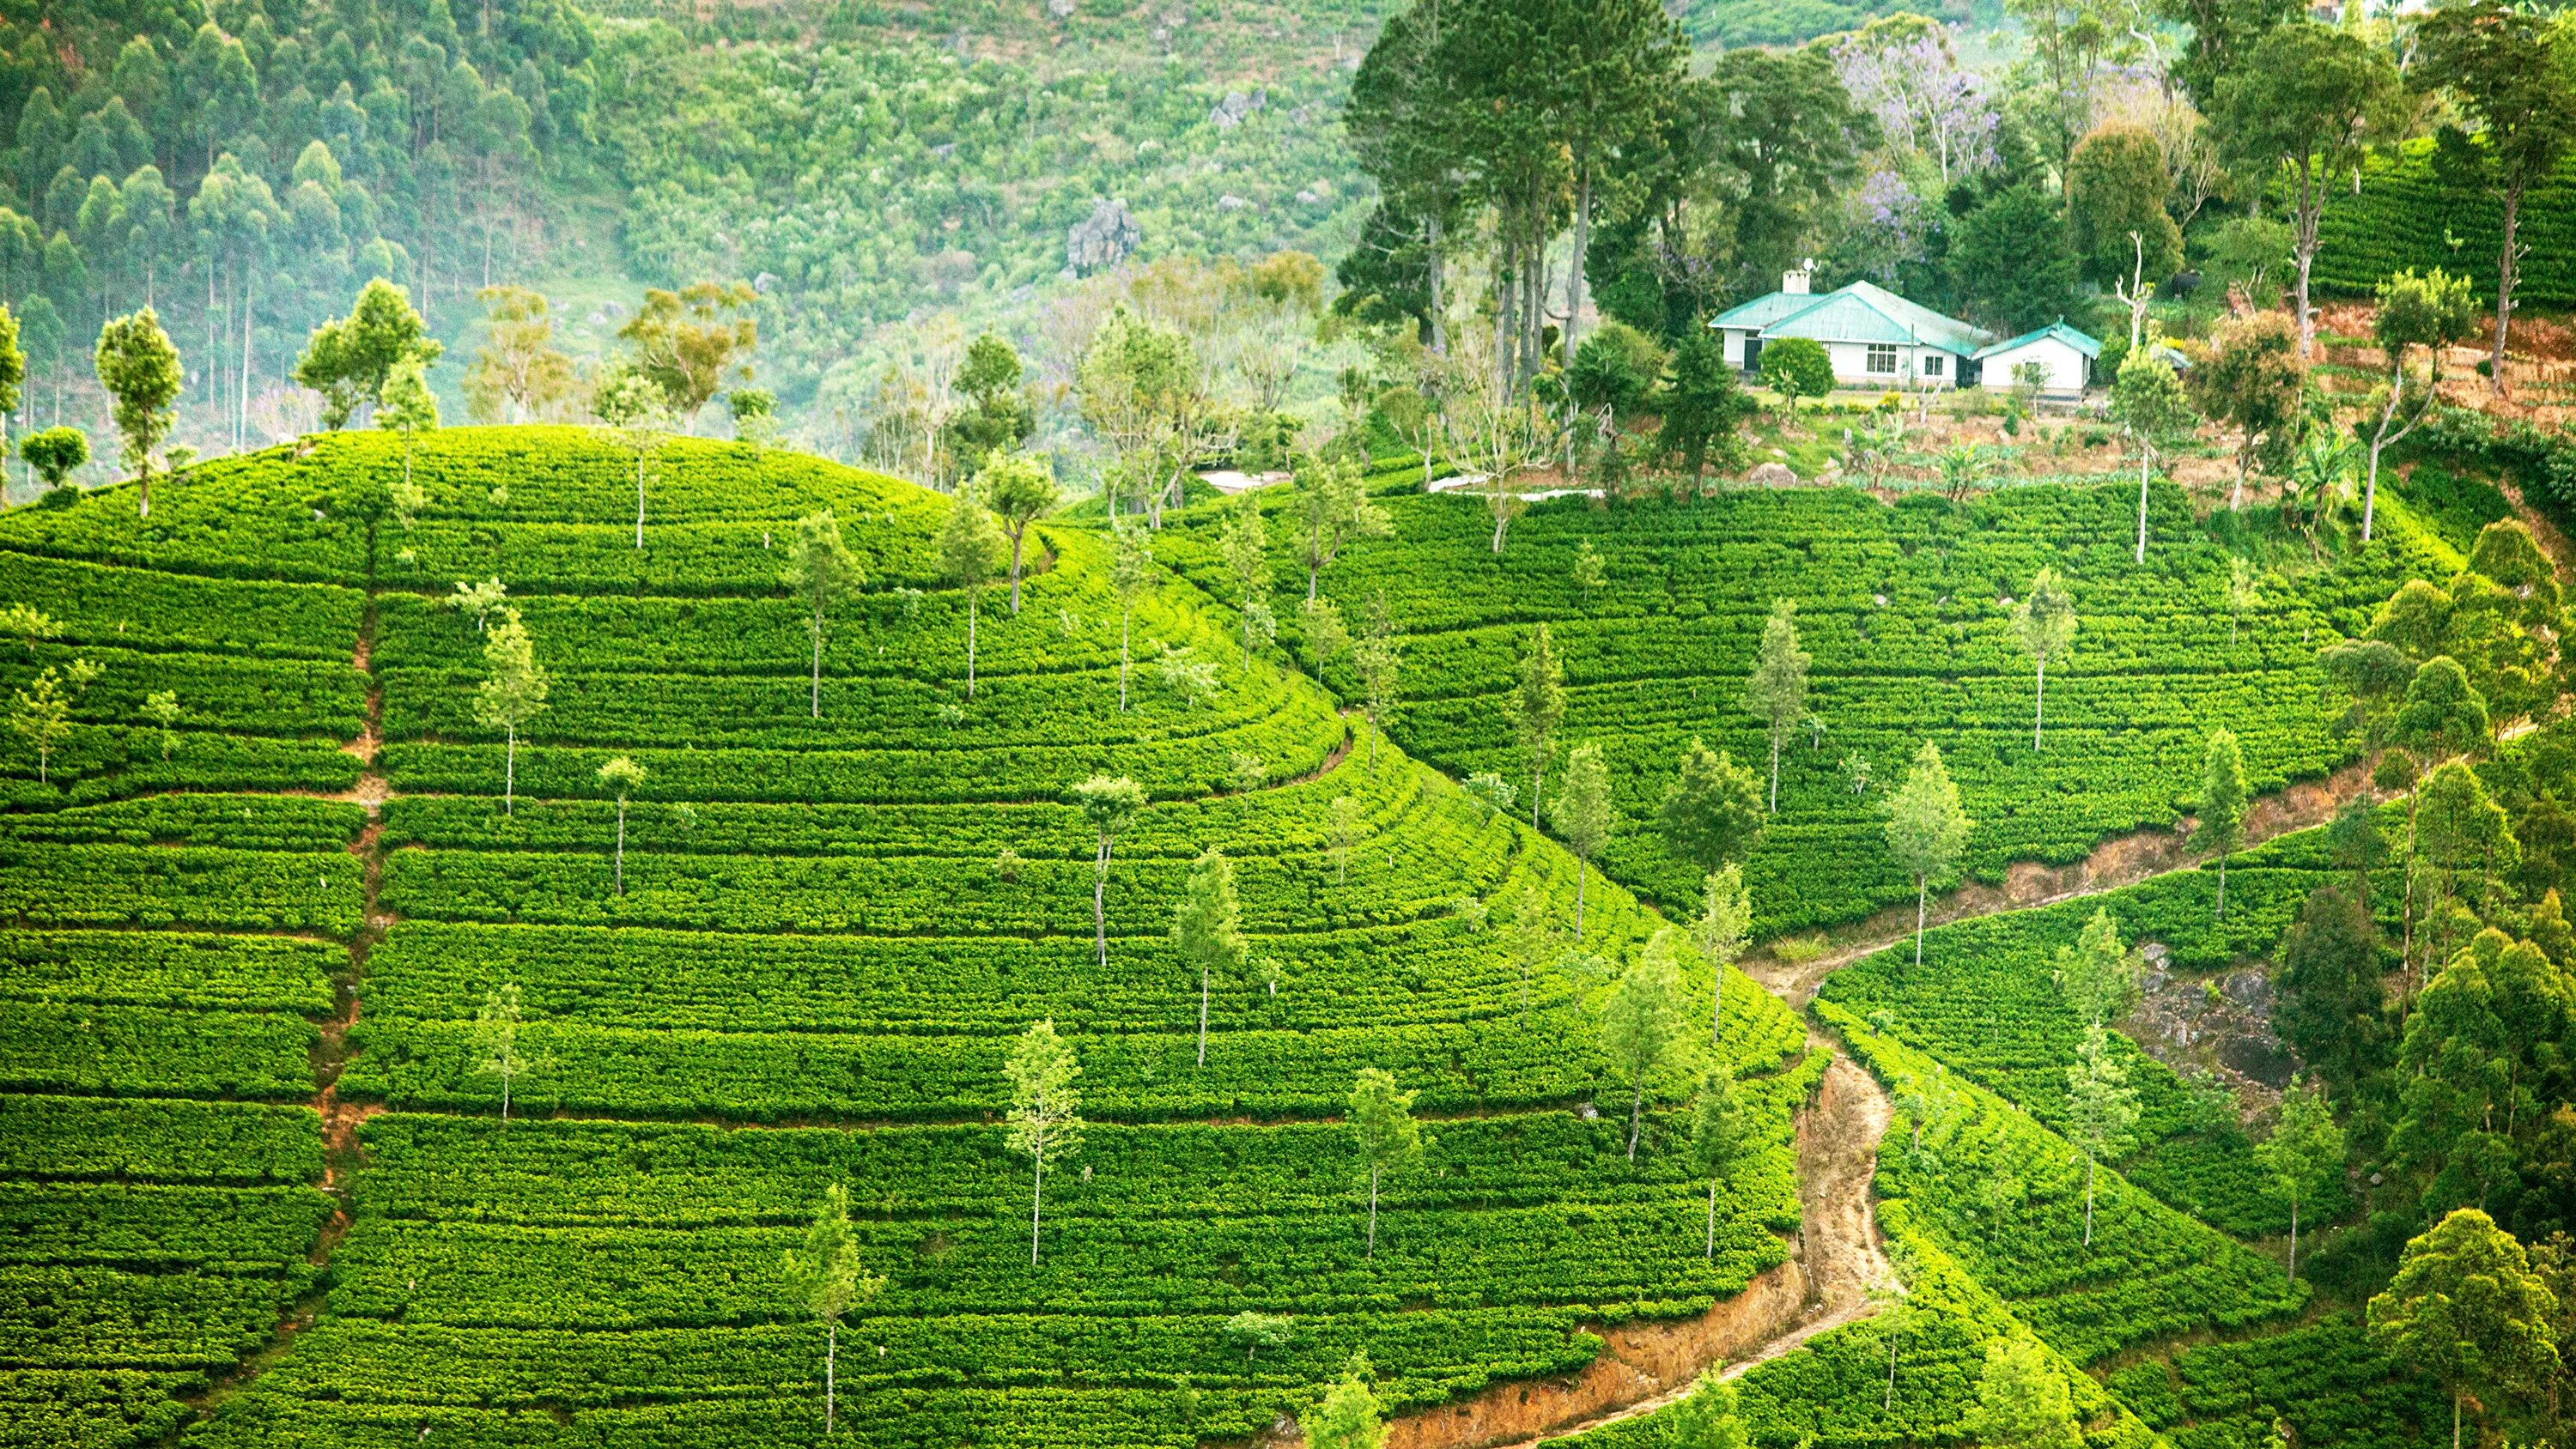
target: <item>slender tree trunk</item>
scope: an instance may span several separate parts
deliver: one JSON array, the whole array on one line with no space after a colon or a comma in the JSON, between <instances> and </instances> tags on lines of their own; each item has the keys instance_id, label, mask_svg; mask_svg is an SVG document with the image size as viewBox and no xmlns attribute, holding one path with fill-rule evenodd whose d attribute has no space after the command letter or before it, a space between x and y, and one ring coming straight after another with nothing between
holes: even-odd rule
<instances>
[{"instance_id":1,"label":"slender tree trunk","mask_svg":"<svg viewBox=\"0 0 2576 1449\"><path fill-rule=\"evenodd\" d=\"M645 450L638 448L636 459L636 478L637 508L634 535L634 547L639 550L643 547L643 533L646 504L644 461Z\"/></svg>"},{"instance_id":2,"label":"slender tree trunk","mask_svg":"<svg viewBox=\"0 0 2576 1449\"><path fill-rule=\"evenodd\" d=\"M1033 1185L1032 1212L1031 1259L1033 1268L1039 1263L1039 1232L1043 1177L1043 1156L1042 1151L1032 1156L1035 1170Z\"/></svg>"},{"instance_id":3,"label":"slender tree trunk","mask_svg":"<svg viewBox=\"0 0 2576 1449\"><path fill-rule=\"evenodd\" d=\"M505 815L514 815L515 743L515 723L507 727L507 742L505 756Z\"/></svg>"},{"instance_id":4,"label":"slender tree trunk","mask_svg":"<svg viewBox=\"0 0 2576 1449\"><path fill-rule=\"evenodd\" d=\"M833 1430L835 1417L837 1334L837 1321L827 1321L826 1432L828 1436Z\"/></svg>"},{"instance_id":5,"label":"slender tree trunk","mask_svg":"<svg viewBox=\"0 0 2576 1449\"><path fill-rule=\"evenodd\" d=\"M2368 451L2366 475L2363 540L2366 544L2372 537L2375 508L2376 483L2382 451L2389 438L2390 427L2403 381L2402 359L2392 359L2389 397L2383 407L2383 412Z\"/></svg>"},{"instance_id":6,"label":"slender tree trunk","mask_svg":"<svg viewBox=\"0 0 2576 1449\"><path fill-rule=\"evenodd\" d=\"M1578 899L1577 932L1578 942L1585 938L1585 887L1588 876L1588 866L1583 858L1578 857Z\"/></svg>"},{"instance_id":7,"label":"slender tree trunk","mask_svg":"<svg viewBox=\"0 0 2576 1449\"><path fill-rule=\"evenodd\" d=\"M2517 235L2522 186L2506 187L2502 196L2502 243L2499 260L2495 331L2491 353L2491 386L2498 397L2506 396L2507 391L2505 370L2508 325L2513 308L2512 295L2518 274Z\"/></svg>"},{"instance_id":8,"label":"slender tree trunk","mask_svg":"<svg viewBox=\"0 0 2576 1449\"><path fill-rule=\"evenodd\" d=\"M1379 1178L1379 1167L1372 1163L1370 1174L1368 1226L1366 1256L1373 1259L1377 1213Z\"/></svg>"},{"instance_id":9,"label":"slender tree trunk","mask_svg":"<svg viewBox=\"0 0 2576 1449\"><path fill-rule=\"evenodd\" d=\"M614 872L616 892L622 898L623 890L622 862L627 809L625 800L621 796L618 807Z\"/></svg>"},{"instance_id":10,"label":"slender tree trunk","mask_svg":"<svg viewBox=\"0 0 2576 1449\"><path fill-rule=\"evenodd\" d=\"M978 590L969 589L970 620L968 660L968 692L970 700L976 695L976 662L978 615Z\"/></svg>"},{"instance_id":11,"label":"slender tree trunk","mask_svg":"<svg viewBox=\"0 0 2576 1449\"><path fill-rule=\"evenodd\" d=\"M1632 1111L1630 1129L1627 1146L1627 1158L1632 1164L1635 1159L1641 1123L1643 1083L1641 1073L1632 1097Z\"/></svg>"},{"instance_id":12,"label":"slender tree trunk","mask_svg":"<svg viewBox=\"0 0 2576 1449\"><path fill-rule=\"evenodd\" d=\"M1207 1030L1209 995L1209 971L1203 962L1201 974L1201 997L1199 1008L1196 1066L1204 1068Z\"/></svg>"},{"instance_id":13,"label":"slender tree trunk","mask_svg":"<svg viewBox=\"0 0 2576 1449\"><path fill-rule=\"evenodd\" d=\"M823 642L823 622L819 608L809 622L812 646L809 705L811 718L819 719L819 672L820 658Z\"/></svg>"},{"instance_id":14,"label":"slender tree trunk","mask_svg":"<svg viewBox=\"0 0 2576 1449\"><path fill-rule=\"evenodd\" d=\"M1110 859L1111 839L1105 830L1101 835L1096 860L1094 900L1096 953L1098 964L1105 968L1106 964L1105 928L1105 882Z\"/></svg>"},{"instance_id":15,"label":"slender tree trunk","mask_svg":"<svg viewBox=\"0 0 2576 1449\"><path fill-rule=\"evenodd\" d=\"M2045 655L2036 656L2036 676L2034 719L2034 753L2042 749L2042 722L2044 715Z\"/></svg>"},{"instance_id":16,"label":"slender tree trunk","mask_svg":"<svg viewBox=\"0 0 2576 1449\"><path fill-rule=\"evenodd\" d=\"M1444 281L1441 251L1443 230L1438 215L1426 216L1425 223L1429 297L1430 345L1434 355L1446 355L1446 342Z\"/></svg>"},{"instance_id":17,"label":"slender tree trunk","mask_svg":"<svg viewBox=\"0 0 2576 1449\"><path fill-rule=\"evenodd\" d=\"M2137 543L2134 561L2142 565L2148 536L2148 502L2152 460L2152 449L2145 446L2142 439Z\"/></svg>"},{"instance_id":18,"label":"slender tree trunk","mask_svg":"<svg viewBox=\"0 0 2576 1449\"><path fill-rule=\"evenodd\" d=\"M1024 525L1022 529L1014 531L1012 535L1011 599L1011 611L1014 618L1021 612L1021 589Z\"/></svg>"},{"instance_id":19,"label":"slender tree trunk","mask_svg":"<svg viewBox=\"0 0 2576 1449\"><path fill-rule=\"evenodd\" d=\"M2455 1391L2453 1395L2454 1404L2453 1449L2460 1449L2462 1424L2462 1407L2463 1391Z\"/></svg>"},{"instance_id":20,"label":"slender tree trunk","mask_svg":"<svg viewBox=\"0 0 2576 1449\"><path fill-rule=\"evenodd\" d=\"M2312 172L2313 162L2303 156L2300 164L2295 218L2294 252L2296 271L2295 297L2297 313L2299 355L2302 361L2310 360L2314 353L2314 316L2310 306L2310 285L2313 260L2318 247L2318 213L2322 202L2315 196L2316 182Z\"/></svg>"},{"instance_id":21,"label":"slender tree trunk","mask_svg":"<svg viewBox=\"0 0 2576 1449\"><path fill-rule=\"evenodd\" d=\"M1919 968L1922 962L1922 955L1925 926L1926 905L1928 898L1928 875L1918 874L1918 920L1915 959L1914 964Z\"/></svg>"},{"instance_id":22,"label":"slender tree trunk","mask_svg":"<svg viewBox=\"0 0 2576 1449\"><path fill-rule=\"evenodd\" d=\"M2088 1148L2087 1156L2084 1245L2089 1249L2093 1226L2093 1209L2095 1178L2095 1158Z\"/></svg>"},{"instance_id":23,"label":"slender tree trunk","mask_svg":"<svg viewBox=\"0 0 2576 1449\"><path fill-rule=\"evenodd\" d=\"M1542 739L1533 746L1534 755L1532 801L1532 829L1540 829L1540 811L1539 800L1543 784L1543 778L1545 743Z\"/></svg>"},{"instance_id":24,"label":"slender tree trunk","mask_svg":"<svg viewBox=\"0 0 2576 1449\"><path fill-rule=\"evenodd\" d=\"M501 1123L505 1130L509 1115L511 1094L512 1076L510 1072L504 1071L502 1074L503 1090L501 1106Z\"/></svg>"},{"instance_id":25,"label":"slender tree trunk","mask_svg":"<svg viewBox=\"0 0 2576 1449\"><path fill-rule=\"evenodd\" d=\"M1714 972L1711 1043L1712 1048L1719 1046L1722 1017L1725 962L1721 962L1716 965Z\"/></svg>"},{"instance_id":26,"label":"slender tree trunk","mask_svg":"<svg viewBox=\"0 0 2576 1449\"><path fill-rule=\"evenodd\" d=\"M1121 659L1119 677L1119 708L1122 713L1128 709L1129 660L1130 631L1132 616L1132 607L1122 606L1121 627Z\"/></svg>"},{"instance_id":27,"label":"slender tree trunk","mask_svg":"<svg viewBox=\"0 0 2576 1449\"><path fill-rule=\"evenodd\" d=\"M1584 298L1585 278L1584 272L1590 231L1593 200L1593 176L1588 158L1583 165L1578 187L1572 255L1566 282L1566 315L1562 340L1562 356L1565 367L1571 371L1577 350L1579 318Z\"/></svg>"},{"instance_id":28,"label":"slender tree trunk","mask_svg":"<svg viewBox=\"0 0 2576 1449\"><path fill-rule=\"evenodd\" d=\"M1704 1261L1713 1262L1714 1232L1717 1192L1717 1179L1712 1175L1709 1187L1706 1241L1704 1247Z\"/></svg>"},{"instance_id":29,"label":"slender tree trunk","mask_svg":"<svg viewBox=\"0 0 2576 1449\"><path fill-rule=\"evenodd\" d=\"M1778 721L1774 719L1770 733L1770 773L1768 813L1777 814L1777 793L1779 756L1782 730Z\"/></svg>"}]
</instances>

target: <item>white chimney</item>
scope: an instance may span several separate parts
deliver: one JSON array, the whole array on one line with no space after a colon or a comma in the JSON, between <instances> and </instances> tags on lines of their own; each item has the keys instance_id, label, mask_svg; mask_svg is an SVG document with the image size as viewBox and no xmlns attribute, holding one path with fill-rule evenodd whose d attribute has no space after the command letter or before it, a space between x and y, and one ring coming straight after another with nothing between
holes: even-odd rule
<instances>
[{"instance_id":1,"label":"white chimney","mask_svg":"<svg viewBox=\"0 0 2576 1449\"><path fill-rule=\"evenodd\" d=\"M1808 295L1811 291L1811 278L1812 260L1805 260L1799 269L1784 272L1780 290L1787 295Z\"/></svg>"}]
</instances>

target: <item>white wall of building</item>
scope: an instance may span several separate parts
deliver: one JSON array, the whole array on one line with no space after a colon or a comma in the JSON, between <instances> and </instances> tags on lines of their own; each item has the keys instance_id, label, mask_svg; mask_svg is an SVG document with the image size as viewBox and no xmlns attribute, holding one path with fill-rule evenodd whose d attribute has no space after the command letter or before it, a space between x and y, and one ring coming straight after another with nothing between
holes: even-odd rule
<instances>
[{"instance_id":1,"label":"white wall of building","mask_svg":"<svg viewBox=\"0 0 2576 1449\"><path fill-rule=\"evenodd\" d=\"M2087 360L2082 352L2057 337L2043 337L2019 347L1991 354L1982 363L1981 384L1987 390L2004 391L2014 386L2014 369L2024 362L2039 361L2049 368L2049 380L2042 390L2047 393L2072 395L2082 392L2086 381Z\"/></svg>"},{"instance_id":2,"label":"white wall of building","mask_svg":"<svg viewBox=\"0 0 2576 1449\"><path fill-rule=\"evenodd\" d=\"M1943 386L1954 385L1959 359L1940 348L1919 345L1898 345L1893 348L1894 371L1872 371L1869 365L1870 344L1855 342L1828 342L1824 344L1838 384L1854 388L1910 386L1924 380Z\"/></svg>"}]
</instances>

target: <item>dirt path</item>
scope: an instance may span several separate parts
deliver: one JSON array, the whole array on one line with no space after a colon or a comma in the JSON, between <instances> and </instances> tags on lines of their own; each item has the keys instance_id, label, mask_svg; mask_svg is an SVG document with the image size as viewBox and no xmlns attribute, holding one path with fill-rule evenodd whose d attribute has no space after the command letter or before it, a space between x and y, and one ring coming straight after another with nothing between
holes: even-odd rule
<instances>
[{"instance_id":1,"label":"dirt path","mask_svg":"<svg viewBox=\"0 0 2576 1449\"><path fill-rule=\"evenodd\" d=\"M2082 860L2062 867L2022 861L2009 867L2001 886L1972 881L1932 901L1925 921L1931 925L2042 906L2109 891L2196 864L2201 858L2180 829L2145 829L2105 839ZM1794 1008L1803 1010L1827 976L1855 961L1911 937L1917 927L1914 909L1896 904L1856 923L1827 932L1827 949L1809 959L1786 960L1777 954L1782 941L1769 942L1740 963L1746 974ZM2363 785L2362 768L2356 763L2323 779L2300 782L2254 801L2246 821L2246 845L2326 823Z\"/></svg>"},{"instance_id":2,"label":"dirt path","mask_svg":"<svg viewBox=\"0 0 2576 1449\"><path fill-rule=\"evenodd\" d=\"M1556 1379L1498 1384L1459 1401L1399 1417L1388 1424L1387 1449L1533 1449L1543 1441L1653 1412L1688 1394L1708 1365L1725 1361L1727 1377L1795 1349L1811 1337L1866 1315L1870 1290L1888 1275L1869 1196L1877 1146L1893 1111L1880 1085L1850 1061L1836 1054L1813 1105L1800 1114L1796 1134L1803 1223L1791 1259L1757 1276L1745 1290L1692 1319L1637 1321L1593 1329L1606 1341L1602 1353L1580 1373ZM1831 1043L1815 1037L1809 1049L1831 1051Z\"/></svg>"},{"instance_id":3,"label":"dirt path","mask_svg":"<svg viewBox=\"0 0 2576 1449\"><path fill-rule=\"evenodd\" d=\"M1606 1348L1590 1367L1564 1379L1496 1385L1461 1401L1399 1417L1388 1424L1387 1449L1521 1449L1651 1413L1688 1395L1707 1366L1723 1361L1728 1379L1793 1351L1815 1336L1868 1316L1876 1307L1873 1290L1892 1279L1871 1197L1876 1153L1894 1110L1882 1086L1821 1033L1810 1032L1809 1048L1834 1054L1816 1099L1800 1116L1797 1129L1801 1224L1794 1257L1696 1319L1630 1323L1600 1330ZM2199 863L2178 830L2156 828L2111 838L2071 866L2017 863L2000 886L1972 883L1938 900L1928 919L1938 923L2034 907L2104 892ZM1831 948L1810 960L1782 961L1769 946L1743 963L1748 976L1802 1012L1824 980L1841 967L1906 938L1915 928L1914 912L1899 905L1845 929ZM2361 786L2356 766L2259 798L2247 816L2247 844L2323 823Z\"/></svg>"},{"instance_id":4,"label":"dirt path","mask_svg":"<svg viewBox=\"0 0 2576 1449\"><path fill-rule=\"evenodd\" d=\"M383 706L382 682L371 674L371 660L376 618L371 596L353 651L353 667L368 678L365 714L358 737L341 748L364 766L355 786L335 797L362 805L366 823L344 849L362 863L363 919L348 943L348 966L335 985L335 1012L322 1021L310 1055L317 1087L311 1103L321 1120L325 1164L318 1188L335 1200L334 1211L319 1232L307 1261L325 1267L353 1223L350 1178L363 1157L356 1131L365 1119L385 1109L380 1105L347 1102L339 1097L336 1086L351 1051L347 1040L363 1009L360 994L369 955L393 922L378 904L383 860L381 809L391 790L376 765ZM165 1449L181 1444L189 1425L202 1421L286 1354L296 1336L317 1321L328 1294L327 1276L285 1310L270 1340L184 1401L191 1411L161 1441Z\"/></svg>"}]
</instances>

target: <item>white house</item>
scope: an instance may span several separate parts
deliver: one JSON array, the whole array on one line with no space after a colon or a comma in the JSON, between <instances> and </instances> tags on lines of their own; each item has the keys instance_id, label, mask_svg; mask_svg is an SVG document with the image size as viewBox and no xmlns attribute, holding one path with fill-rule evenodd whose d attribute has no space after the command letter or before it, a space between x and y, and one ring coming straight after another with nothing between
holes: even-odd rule
<instances>
[{"instance_id":1,"label":"white house","mask_svg":"<svg viewBox=\"0 0 2576 1449\"><path fill-rule=\"evenodd\" d=\"M1838 384L1851 387L1962 386L1976 383L1973 361L1979 350L1995 340L1991 332L1937 313L1863 280L1821 295L1811 293L1809 273L1802 270L1785 274L1781 290L1728 310L1710 324L1721 331L1726 359L1749 373L1757 370L1763 346L1790 337L1812 339L1824 346Z\"/></svg>"},{"instance_id":2,"label":"white house","mask_svg":"<svg viewBox=\"0 0 2576 1449\"><path fill-rule=\"evenodd\" d=\"M2061 322L2016 338L1999 342L1991 331L1940 314L1863 280L1823 294L1812 294L1808 271L1787 272L1780 290L1724 312L1709 325L1721 331L1725 359L1749 374L1757 370L1764 345L1793 336L1813 340L1824 346L1838 385L1858 388L1983 386L1999 390L2012 387L2014 367L2036 361L2047 368L2046 395L2080 395L2101 344Z\"/></svg>"},{"instance_id":3,"label":"white house","mask_svg":"<svg viewBox=\"0 0 2576 1449\"><path fill-rule=\"evenodd\" d=\"M2017 370L2025 364L2038 364L2046 377L2039 390L2043 396L2070 398L2080 396L2090 379L2091 366L2101 351L2101 342L2059 321L2046 327L1983 348L1972 359L1981 370L1985 386L1998 390L2013 387Z\"/></svg>"}]
</instances>

